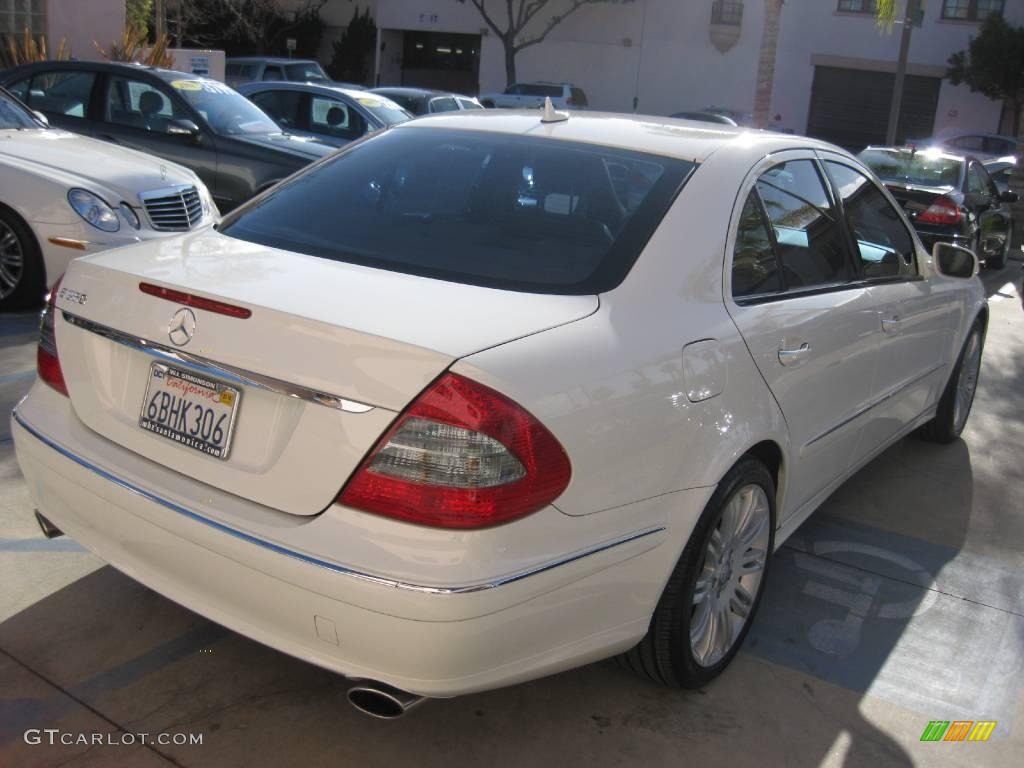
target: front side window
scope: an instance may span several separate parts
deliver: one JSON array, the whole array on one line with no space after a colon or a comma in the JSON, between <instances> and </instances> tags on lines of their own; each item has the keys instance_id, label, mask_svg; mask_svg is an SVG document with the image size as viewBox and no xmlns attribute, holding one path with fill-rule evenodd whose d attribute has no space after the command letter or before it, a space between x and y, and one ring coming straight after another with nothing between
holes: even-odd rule
<instances>
[{"instance_id":1,"label":"front side window","mask_svg":"<svg viewBox=\"0 0 1024 768\"><path fill-rule=\"evenodd\" d=\"M734 250L732 272L732 295L737 298L776 292L782 289L777 257L766 217L757 190L751 190L741 212Z\"/></svg>"},{"instance_id":2,"label":"front side window","mask_svg":"<svg viewBox=\"0 0 1024 768\"><path fill-rule=\"evenodd\" d=\"M310 130L316 133L347 140L353 140L362 136L367 132L367 122L360 114L341 101L329 98L314 96L311 101Z\"/></svg>"},{"instance_id":3,"label":"front side window","mask_svg":"<svg viewBox=\"0 0 1024 768\"><path fill-rule=\"evenodd\" d=\"M265 67L262 79L265 81L280 81L285 79L284 77L282 68L275 65L269 65Z\"/></svg>"},{"instance_id":4,"label":"front side window","mask_svg":"<svg viewBox=\"0 0 1024 768\"><path fill-rule=\"evenodd\" d=\"M297 91L273 90L256 93L250 99L280 126L284 128L298 128L300 124L300 107L303 95Z\"/></svg>"},{"instance_id":5,"label":"front side window","mask_svg":"<svg viewBox=\"0 0 1024 768\"><path fill-rule=\"evenodd\" d=\"M230 237L322 258L468 284L523 291L569 295L592 294L611 290L625 277L695 165L684 160L567 141L466 130L397 127L335 155L279 186L256 204L226 219L220 231Z\"/></svg>"},{"instance_id":6,"label":"front side window","mask_svg":"<svg viewBox=\"0 0 1024 768\"><path fill-rule=\"evenodd\" d=\"M31 108L44 112L68 117L83 118L87 116L89 103L96 77L94 73L75 71L52 71L36 74L32 77L23 99Z\"/></svg>"},{"instance_id":7,"label":"front side window","mask_svg":"<svg viewBox=\"0 0 1024 768\"><path fill-rule=\"evenodd\" d=\"M809 160L794 160L774 166L759 177L756 185L773 229L787 290L833 285L849 281L852 275L835 212L824 184L813 162Z\"/></svg>"},{"instance_id":8,"label":"front side window","mask_svg":"<svg viewBox=\"0 0 1024 768\"><path fill-rule=\"evenodd\" d=\"M971 163L969 168L968 185L968 191L972 193L987 196L994 196L998 193L988 174L980 164L976 163Z\"/></svg>"},{"instance_id":9,"label":"front side window","mask_svg":"<svg viewBox=\"0 0 1024 768\"><path fill-rule=\"evenodd\" d=\"M1004 0L943 0L942 13L942 18L960 20L983 20L992 14L1002 15L1004 8Z\"/></svg>"},{"instance_id":10,"label":"front side window","mask_svg":"<svg viewBox=\"0 0 1024 768\"><path fill-rule=\"evenodd\" d=\"M285 67L287 74L287 79L291 81L301 81L305 82L328 81L329 79L324 71L317 62L307 62L306 63L292 64Z\"/></svg>"},{"instance_id":11,"label":"front side window","mask_svg":"<svg viewBox=\"0 0 1024 768\"><path fill-rule=\"evenodd\" d=\"M108 77L105 105L105 120L110 123L158 133L168 133L168 127L178 115L176 115L171 100L158 89L144 82L118 76Z\"/></svg>"},{"instance_id":12,"label":"front side window","mask_svg":"<svg viewBox=\"0 0 1024 768\"><path fill-rule=\"evenodd\" d=\"M914 242L899 213L877 186L866 176L853 168L836 162L826 161L825 165L834 182L842 201L850 231L856 242L857 251L865 278L889 278L917 274Z\"/></svg>"}]
</instances>

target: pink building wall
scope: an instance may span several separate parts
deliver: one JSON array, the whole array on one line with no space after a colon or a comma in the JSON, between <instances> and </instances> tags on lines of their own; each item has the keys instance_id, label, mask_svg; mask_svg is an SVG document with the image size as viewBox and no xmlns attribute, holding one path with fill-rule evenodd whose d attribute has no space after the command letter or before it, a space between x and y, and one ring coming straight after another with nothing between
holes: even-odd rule
<instances>
[{"instance_id":1,"label":"pink building wall","mask_svg":"<svg viewBox=\"0 0 1024 768\"><path fill-rule=\"evenodd\" d=\"M93 60L102 58L95 48L94 41L106 47L121 35L125 19L125 0L47 0L47 11L48 43L53 51L63 38L70 47L72 56L81 59Z\"/></svg>"}]
</instances>

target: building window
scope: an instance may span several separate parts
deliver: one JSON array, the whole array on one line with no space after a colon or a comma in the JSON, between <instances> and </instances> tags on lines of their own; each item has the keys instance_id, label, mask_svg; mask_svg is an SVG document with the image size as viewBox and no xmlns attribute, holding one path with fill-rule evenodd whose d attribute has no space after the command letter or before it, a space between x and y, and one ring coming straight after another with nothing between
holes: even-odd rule
<instances>
[{"instance_id":1,"label":"building window","mask_svg":"<svg viewBox=\"0 0 1024 768\"><path fill-rule=\"evenodd\" d=\"M1002 15L1004 7L1005 0L943 0L942 13L942 18L946 19L978 21L983 20L992 14Z\"/></svg>"},{"instance_id":2,"label":"building window","mask_svg":"<svg viewBox=\"0 0 1024 768\"><path fill-rule=\"evenodd\" d=\"M32 35L41 35L46 33L45 14L46 0L0 0L0 35L13 34L21 34L27 28Z\"/></svg>"},{"instance_id":3,"label":"building window","mask_svg":"<svg viewBox=\"0 0 1024 768\"><path fill-rule=\"evenodd\" d=\"M742 23L743 9L743 2L735 0L715 0L712 4L712 24L719 24L733 26L740 26Z\"/></svg>"},{"instance_id":4,"label":"building window","mask_svg":"<svg viewBox=\"0 0 1024 768\"><path fill-rule=\"evenodd\" d=\"M875 14L877 7L877 0L838 0L838 6L837 10L840 12L870 14Z\"/></svg>"}]
</instances>

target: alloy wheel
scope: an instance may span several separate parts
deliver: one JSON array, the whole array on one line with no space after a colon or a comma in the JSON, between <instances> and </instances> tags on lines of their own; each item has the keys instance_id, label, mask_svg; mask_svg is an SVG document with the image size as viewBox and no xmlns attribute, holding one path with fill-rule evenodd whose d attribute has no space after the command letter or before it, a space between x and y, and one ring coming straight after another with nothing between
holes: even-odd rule
<instances>
[{"instance_id":1,"label":"alloy wheel","mask_svg":"<svg viewBox=\"0 0 1024 768\"><path fill-rule=\"evenodd\" d=\"M977 387L980 369L981 355L981 350L980 332L974 331L968 341L960 369L954 403L953 424L957 434L963 429L970 411Z\"/></svg>"},{"instance_id":2,"label":"alloy wheel","mask_svg":"<svg viewBox=\"0 0 1024 768\"><path fill-rule=\"evenodd\" d=\"M701 667L712 667L727 655L740 635L754 607L761 584L767 558L770 533L770 507L767 495L761 485L749 484L738 489L724 506L719 520L708 539L693 591L690 627L690 643L694 658Z\"/></svg>"},{"instance_id":3,"label":"alloy wheel","mask_svg":"<svg viewBox=\"0 0 1024 768\"><path fill-rule=\"evenodd\" d=\"M14 293L23 277L25 265L25 257L22 245L13 229L5 222L0 219L0 299L4 299Z\"/></svg>"}]
</instances>

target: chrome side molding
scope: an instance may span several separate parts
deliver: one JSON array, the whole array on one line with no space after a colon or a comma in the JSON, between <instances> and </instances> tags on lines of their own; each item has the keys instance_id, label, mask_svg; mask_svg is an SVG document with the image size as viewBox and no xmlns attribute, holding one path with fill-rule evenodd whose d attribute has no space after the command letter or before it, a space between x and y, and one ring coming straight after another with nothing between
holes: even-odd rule
<instances>
[{"instance_id":1,"label":"chrome side molding","mask_svg":"<svg viewBox=\"0 0 1024 768\"><path fill-rule=\"evenodd\" d=\"M291 383L255 372L217 362L110 328L62 310L64 321L77 327L166 362L177 363L217 377L225 378L233 382L351 413L365 413L373 410L374 406Z\"/></svg>"}]
</instances>

